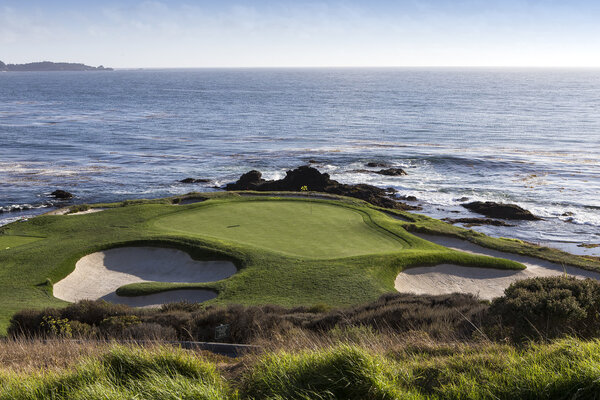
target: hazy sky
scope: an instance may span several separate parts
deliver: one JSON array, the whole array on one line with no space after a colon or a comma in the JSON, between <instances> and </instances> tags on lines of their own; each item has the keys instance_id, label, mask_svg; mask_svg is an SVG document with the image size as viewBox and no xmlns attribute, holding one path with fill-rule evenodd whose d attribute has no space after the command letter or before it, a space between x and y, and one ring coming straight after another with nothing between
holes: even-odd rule
<instances>
[{"instance_id":1,"label":"hazy sky","mask_svg":"<svg viewBox=\"0 0 600 400\"><path fill-rule=\"evenodd\" d=\"M245 1L166 1L108 0L94 1L0 0L0 61L16 63L44 60L77 62L117 67L220 67L289 66L600 66L600 0L441 0L301 1Z\"/></svg>"}]
</instances>

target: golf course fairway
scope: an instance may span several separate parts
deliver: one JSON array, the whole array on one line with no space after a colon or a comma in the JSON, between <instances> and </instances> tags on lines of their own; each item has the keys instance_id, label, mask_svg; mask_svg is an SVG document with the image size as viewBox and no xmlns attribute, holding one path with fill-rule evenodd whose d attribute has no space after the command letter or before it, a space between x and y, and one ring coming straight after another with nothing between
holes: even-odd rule
<instances>
[{"instance_id":1,"label":"golf course fairway","mask_svg":"<svg viewBox=\"0 0 600 400\"><path fill-rule=\"evenodd\" d=\"M109 296L147 296L171 290L185 291L201 290L216 296L206 304L277 304L285 306L311 305L344 306L372 301L384 293L393 292L395 279L404 268L445 264L475 267L519 270L525 267L518 262L450 249L415 236L410 231L453 236L503 251L542 257L554 262L567 263L589 269L598 269L598 262L512 240L492 238L416 214L378 208L360 200L340 197L331 200L315 197L299 198L298 194L264 193L260 196L250 193L214 192L151 200L135 200L118 203L72 206L72 212L84 210L88 207L103 208L102 212L65 215L44 215L0 227L0 335L4 333L12 313L27 308L60 307L69 304L53 296L53 286L72 273L78 261L91 254L117 248L155 247L182 251L194 260L230 265L230 273L216 271L218 279L207 279L200 282L170 277L163 282L145 278L145 271L135 270L140 279L119 287ZM93 268L100 270L112 267L106 263ZM127 266L114 262L125 272ZM102 280L102 275L95 274L93 279ZM178 270L171 264L169 271Z\"/></svg>"}]
</instances>

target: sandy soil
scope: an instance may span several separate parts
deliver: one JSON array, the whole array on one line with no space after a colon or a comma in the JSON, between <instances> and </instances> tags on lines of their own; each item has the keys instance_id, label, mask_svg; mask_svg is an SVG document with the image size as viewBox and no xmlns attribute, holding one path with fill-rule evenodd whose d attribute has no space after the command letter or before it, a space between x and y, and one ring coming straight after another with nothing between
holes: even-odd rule
<instances>
[{"instance_id":1,"label":"sandy soil","mask_svg":"<svg viewBox=\"0 0 600 400\"><path fill-rule=\"evenodd\" d=\"M479 246L467 241L448 237L418 234L423 239L457 250L513 260L524 264L528 269L520 271L513 271L483 268L466 267L448 264L444 264L431 267L419 267L407 269L398 275L395 282L395 288L400 292L423 294L445 294L457 292L474 294L483 299L491 299L501 296L506 288L512 283L518 280L532 277L555 276L567 274L579 278L587 278L600 279L600 273L593 272L570 266L565 267L545 260L492 250Z\"/></svg>"},{"instance_id":2,"label":"sandy soil","mask_svg":"<svg viewBox=\"0 0 600 400\"><path fill-rule=\"evenodd\" d=\"M212 291L179 290L165 292L160 294L136 297L136 299L121 297L116 295L115 290L121 286L132 283L153 281L160 282L207 282L220 280L229 277L238 271L231 261L195 261L187 253L175 249L151 247L123 247L90 254L80 259L76 264L75 270L62 280L54 285L53 292L55 297L67 301L74 302L85 299L100 299L139 306L143 306L183 300L195 301L203 301L216 296ZM182 297L182 292L188 293L189 297Z\"/></svg>"},{"instance_id":3,"label":"sandy soil","mask_svg":"<svg viewBox=\"0 0 600 400\"><path fill-rule=\"evenodd\" d=\"M69 216L74 215L78 215L89 214L98 212L103 211L106 209L104 208L92 208L87 210L73 213L67 214L65 214Z\"/></svg>"},{"instance_id":4,"label":"sandy soil","mask_svg":"<svg viewBox=\"0 0 600 400\"><path fill-rule=\"evenodd\" d=\"M78 215L94 213L102 211L103 211L107 208L92 208L85 211L82 211L74 213L68 213L69 211L69 207L65 207L67 208L63 208L46 213L45 215Z\"/></svg>"}]
</instances>

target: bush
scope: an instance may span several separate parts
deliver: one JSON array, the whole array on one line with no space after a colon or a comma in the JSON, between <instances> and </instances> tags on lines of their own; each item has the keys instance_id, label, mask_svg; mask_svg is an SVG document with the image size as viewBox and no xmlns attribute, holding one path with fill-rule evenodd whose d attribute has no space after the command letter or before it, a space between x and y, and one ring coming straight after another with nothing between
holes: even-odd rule
<instances>
[{"instance_id":1,"label":"bush","mask_svg":"<svg viewBox=\"0 0 600 400\"><path fill-rule=\"evenodd\" d=\"M83 301L70 305L62 310L50 309L39 311L22 311L14 315L9 328L10 336L45 334L40 325L45 317L69 320L74 338L94 336L117 339L144 338L178 340L215 341L215 327L224 324L229 325L229 336L220 340L225 342L248 343L260 338L286 333L296 329L303 329L315 332L326 332L336 328L344 330L353 327L363 327L374 332L387 331L404 332L416 330L423 330L433 337L471 338L475 325L479 325L488 306L478 301L475 297L466 295L421 296L405 294L389 294L370 304L343 309L330 310L324 305L305 307L287 308L272 305L256 306L231 305L227 306L209 306L186 303L176 303L163 306L159 309L137 309L100 301ZM145 326L132 328L141 324Z\"/></svg>"},{"instance_id":2,"label":"bush","mask_svg":"<svg viewBox=\"0 0 600 400\"><path fill-rule=\"evenodd\" d=\"M470 338L475 330L475 326L481 325L488 306L472 295L456 294L432 296L396 293L381 296L376 302L345 309L339 309L320 316L306 326L313 330L329 330L336 326L369 326L377 330L390 330L396 332L404 332L420 330L426 332L434 338Z\"/></svg>"},{"instance_id":3,"label":"bush","mask_svg":"<svg viewBox=\"0 0 600 400\"><path fill-rule=\"evenodd\" d=\"M51 318L54 319L61 319L61 314L59 310L51 308L48 308L43 310L34 310L28 309L17 312L11 318L7 332L9 336L13 337L22 336L29 337L42 336L46 336L48 330L42 325L45 319Z\"/></svg>"},{"instance_id":4,"label":"bush","mask_svg":"<svg viewBox=\"0 0 600 400\"><path fill-rule=\"evenodd\" d=\"M99 325L108 318L112 317L130 315L134 313L134 309L124 305L115 304L100 300L99 301L83 300L68 306L61 311L62 317L70 320L74 320L91 325Z\"/></svg>"},{"instance_id":5,"label":"bush","mask_svg":"<svg viewBox=\"0 0 600 400\"><path fill-rule=\"evenodd\" d=\"M489 310L488 329L498 334L511 337L516 340L522 340L538 338L546 339L569 335L581 337L597 337L600 327L600 283L594 280L588 279L582 280L571 277L545 277L527 279L516 282L506 289L504 296L494 300Z\"/></svg>"}]
</instances>

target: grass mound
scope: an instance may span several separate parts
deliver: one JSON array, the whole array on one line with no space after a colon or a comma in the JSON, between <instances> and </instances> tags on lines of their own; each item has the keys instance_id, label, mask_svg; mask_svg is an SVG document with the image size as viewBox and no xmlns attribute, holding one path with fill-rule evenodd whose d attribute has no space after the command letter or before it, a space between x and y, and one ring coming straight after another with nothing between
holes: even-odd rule
<instances>
[{"instance_id":1,"label":"grass mound","mask_svg":"<svg viewBox=\"0 0 600 400\"><path fill-rule=\"evenodd\" d=\"M214 365L180 350L160 348L150 350L137 348L117 347L99 359L91 359L73 370L43 374L32 374L25 379L15 374L8 374L1 377L2 387L0 391L0 399L26 400L41 399L101 399L106 400L132 398L157 399L204 399L208 400L229 398L225 385Z\"/></svg>"},{"instance_id":2,"label":"grass mound","mask_svg":"<svg viewBox=\"0 0 600 400\"><path fill-rule=\"evenodd\" d=\"M354 346L343 345L336 348L317 351L308 351L297 354L285 352L270 354L262 358L245 379L241 390L247 398L266 399L288 399L292 400L311 399L336 399L359 400L367 399L380 400L396 399L401 397L393 366L386 360Z\"/></svg>"}]
</instances>

